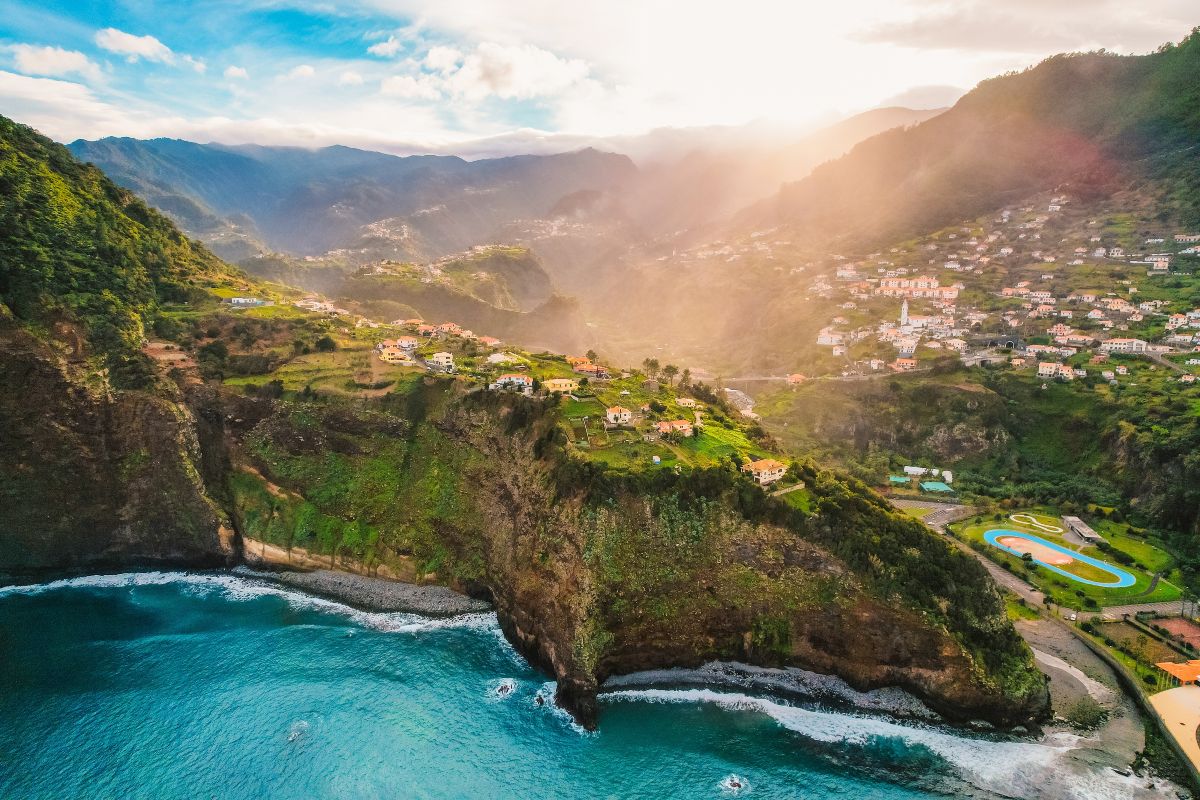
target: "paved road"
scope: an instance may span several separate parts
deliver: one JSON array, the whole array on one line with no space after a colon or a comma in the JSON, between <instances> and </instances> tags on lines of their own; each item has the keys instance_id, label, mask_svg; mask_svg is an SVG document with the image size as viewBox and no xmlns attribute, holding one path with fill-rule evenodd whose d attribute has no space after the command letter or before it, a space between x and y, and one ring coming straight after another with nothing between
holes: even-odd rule
<instances>
[{"instance_id":1,"label":"paved road","mask_svg":"<svg viewBox=\"0 0 1200 800\"><path fill-rule=\"evenodd\" d=\"M1044 595L1021 579L1009 572L948 533L945 526L954 521L968 517L976 513L976 509L970 506L914 500L900 499L891 502L899 508L921 508L933 510L921 521L930 529L940 534L960 550L977 559L984 567L996 583L1012 592L1034 606L1042 606Z\"/></svg>"},{"instance_id":2,"label":"paved road","mask_svg":"<svg viewBox=\"0 0 1200 800\"><path fill-rule=\"evenodd\" d=\"M948 533L945 528L947 524L969 517L977 511L969 506L911 500L894 500L892 504L902 508L930 508L935 509L922 520L926 525L951 541L961 550L974 556L985 568L997 583L1031 603L1042 605L1045 595L1016 575L1006 570L984 555L974 550ZM1100 609L1106 619L1119 619L1124 615L1134 615L1138 613L1154 613L1165 616L1177 616L1181 614L1181 601L1176 601L1106 606Z\"/></svg>"},{"instance_id":3,"label":"paved road","mask_svg":"<svg viewBox=\"0 0 1200 800\"><path fill-rule=\"evenodd\" d=\"M1104 606L1104 616L1117 619L1126 614L1132 615L1138 613L1152 612L1167 616L1179 616L1183 608L1180 600L1175 601L1138 604L1130 604L1118 606Z\"/></svg>"}]
</instances>

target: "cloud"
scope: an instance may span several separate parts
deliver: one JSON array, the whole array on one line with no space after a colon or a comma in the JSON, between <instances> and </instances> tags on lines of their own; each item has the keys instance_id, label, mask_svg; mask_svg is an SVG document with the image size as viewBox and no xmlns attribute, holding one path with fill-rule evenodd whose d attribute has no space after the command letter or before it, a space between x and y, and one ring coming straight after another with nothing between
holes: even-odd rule
<instances>
[{"instance_id":1,"label":"cloud","mask_svg":"<svg viewBox=\"0 0 1200 800\"><path fill-rule=\"evenodd\" d=\"M547 50L531 45L506 45L493 42L483 42L463 59L461 66L448 72L444 84L447 90L460 97L477 101L492 95L504 99L523 99L557 94L588 76L589 66L581 59L564 59ZM437 59L448 58L446 54L438 54Z\"/></svg>"},{"instance_id":2,"label":"cloud","mask_svg":"<svg viewBox=\"0 0 1200 800\"><path fill-rule=\"evenodd\" d=\"M361 85L364 81L363 76L358 72L351 70L346 70L341 73L338 81L339 85L344 86Z\"/></svg>"},{"instance_id":3,"label":"cloud","mask_svg":"<svg viewBox=\"0 0 1200 800\"><path fill-rule=\"evenodd\" d=\"M195 58L189 55L184 55L183 58L184 63L191 67L196 72L203 75L207 70L207 63L202 59Z\"/></svg>"},{"instance_id":4,"label":"cloud","mask_svg":"<svg viewBox=\"0 0 1200 800\"><path fill-rule=\"evenodd\" d=\"M231 65L224 70L223 74L225 78L232 80L245 80L249 78L247 70L242 67Z\"/></svg>"},{"instance_id":5,"label":"cloud","mask_svg":"<svg viewBox=\"0 0 1200 800\"><path fill-rule=\"evenodd\" d=\"M931 50L940 49L977 52L998 52L1043 55L1061 51L1079 51L1105 48L1121 52L1143 52L1175 39L1186 29L1189 12L1183 0L1145 0L1133 5L1120 0L1061 0L1053 4L1033 0L1012 0L1001 5L988 0L960 0L950 5L940 4L932 10L920 10L903 18L879 23L857 34L860 41Z\"/></svg>"},{"instance_id":6,"label":"cloud","mask_svg":"<svg viewBox=\"0 0 1200 800\"><path fill-rule=\"evenodd\" d=\"M155 37L149 35L137 36L110 27L96 32L95 42L101 48L125 57L132 64L140 59L169 64L174 62L174 55L170 49Z\"/></svg>"},{"instance_id":7,"label":"cloud","mask_svg":"<svg viewBox=\"0 0 1200 800\"><path fill-rule=\"evenodd\" d=\"M37 46L26 44L19 44L11 47L17 69L21 72L33 75L59 77L73 74L92 81L102 80L102 74L98 66L82 53L52 46Z\"/></svg>"},{"instance_id":8,"label":"cloud","mask_svg":"<svg viewBox=\"0 0 1200 800\"><path fill-rule=\"evenodd\" d=\"M436 100L442 95L426 76L397 75L383 79L380 89L383 94L408 99Z\"/></svg>"},{"instance_id":9,"label":"cloud","mask_svg":"<svg viewBox=\"0 0 1200 800\"><path fill-rule=\"evenodd\" d=\"M402 42L393 35L390 35L385 41L379 42L368 47L368 53L379 56L389 58L393 57L398 53L402 46Z\"/></svg>"},{"instance_id":10,"label":"cloud","mask_svg":"<svg viewBox=\"0 0 1200 800\"><path fill-rule=\"evenodd\" d=\"M394 100L355 108L355 114L342 113L337 124L314 121L306 110L300 121L267 115L259 119L235 119L219 116L188 118L108 103L83 84L58 79L30 77L0 70L0 107L8 115L63 143L80 137L127 136L139 138L172 137L204 142L213 141L231 144L270 143L314 147L338 144L390 151L400 148L407 152L445 151L458 138L445 130L434 112L396 104ZM394 132L403 131L403 140Z\"/></svg>"},{"instance_id":11,"label":"cloud","mask_svg":"<svg viewBox=\"0 0 1200 800\"><path fill-rule=\"evenodd\" d=\"M925 85L913 87L882 101L879 105L883 107L903 107L915 109L935 109L948 107L952 105L967 92L963 88L949 85Z\"/></svg>"},{"instance_id":12,"label":"cloud","mask_svg":"<svg viewBox=\"0 0 1200 800\"><path fill-rule=\"evenodd\" d=\"M289 71L284 77L287 79L307 79L315 76L315 70L311 65L305 64L300 64Z\"/></svg>"},{"instance_id":13,"label":"cloud","mask_svg":"<svg viewBox=\"0 0 1200 800\"><path fill-rule=\"evenodd\" d=\"M427 53L422 62L423 66L432 71L444 73L454 70L462 59L463 55L458 49L446 46L434 46Z\"/></svg>"}]
</instances>

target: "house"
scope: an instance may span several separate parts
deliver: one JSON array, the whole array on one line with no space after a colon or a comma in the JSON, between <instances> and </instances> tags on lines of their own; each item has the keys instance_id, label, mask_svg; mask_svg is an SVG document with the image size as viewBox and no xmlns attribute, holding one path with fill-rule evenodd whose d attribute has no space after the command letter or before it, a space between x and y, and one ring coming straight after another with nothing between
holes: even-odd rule
<instances>
[{"instance_id":1,"label":"house","mask_svg":"<svg viewBox=\"0 0 1200 800\"><path fill-rule=\"evenodd\" d=\"M658 433L665 436L675 434L685 437L691 437L694 432L692 423L685 420L681 420L663 421L657 422L655 426Z\"/></svg>"},{"instance_id":2,"label":"house","mask_svg":"<svg viewBox=\"0 0 1200 800\"><path fill-rule=\"evenodd\" d=\"M570 393L578 390L578 381L567 378L551 378L543 381L542 386L549 392Z\"/></svg>"},{"instance_id":3,"label":"house","mask_svg":"<svg viewBox=\"0 0 1200 800\"><path fill-rule=\"evenodd\" d=\"M379 351L378 355L381 361L388 364L395 365L414 365L416 363L408 353L398 348L387 348Z\"/></svg>"},{"instance_id":4,"label":"house","mask_svg":"<svg viewBox=\"0 0 1200 800\"><path fill-rule=\"evenodd\" d=\"M844 334L831 328L827 327L820 330L817 337L816 343L821 346L833 346L842 345L844 340Z\"/></svg>"},{"instance_id":5,"label":"house","mask_svg":"<svg viewBox=\"0 0 1200 800\"><path fill-rule=\"evenodd\" d=\"M439 352L434 354L427 359L427 363L431 366L444 371L450 372L454 371L455 367L453 356L447 352Z\"/></svg>"},{"instance_id":6,"label":"house","mask_svg":"<svg viewBox=\"0 0 1200 800\"><path fill-rule=\"evenodd\" d=\"M1101 342L1100 347L1102 352L1111 353L1145 353L1149 344L1143 340L1120 337L1114 337Z\"/></svg>"},{"instance_id":7,"label":"house","mask_svg":"<svg viewBox=\"0 0 1200 800\"><path fill-rule=\"evenodd\" d=\"M489 387L494 390L505 389L512 389L520 391L527 394L532 391L533 382L533 378L527 375L518 373L508 373L499 376Z\"/></svg>"},{"instance_id":8,"label":"house","mask_svg":"<svg viewBox=\"0 0 1200 800\"><path fill-rule=\"evenodd\" d=\"M452 322L446 322L436 327L437 332L449 335L460 335L463 333L463 329L457 324Z\"/></svg>"},{"instance_id":9,"label":"house","mask_svg":"<svg viewBox=\"0 0 1200 800\"><path fill-rule=\"evenodd\" d=\"M627 425L631 423L632 419L632 411L621 406L613 406L606 409L606 419L610 424L617 425Z\"/></svg>"},{"instance_id":10,"label":"house","mask_svg":"<svg viewBox=\"0 0 1200 800\"><path fill-rule=\"evenodd\" d=\"M742 471L750 474L758 484L765 486L775 482L783 478L787 471L787 465L774 459L767 458L750 461L742 466Z\"/></svg>"},{"instance_id":11,"label":"house","mask_svg":"<svg viewBox=\"0 0 1200 800\"><path fill-rule=\"evenodd\" d=\"M894 371L908 371L916 368L918 363L915 358L905 357L899 357L889 365Z\"/></svg>"},{"instance_id":12,"label":"house","mask_svg":"<svg viewBox=\"0 0 1200 800\"><path fill-rule=\"evenodd\" d=\"M1025 358L1020 357L1016 357L1011 360L1011 365L1015 368L1020 368L1024 367L1027 362Z\"/></svg>"},{"instance_id":13,"label":"house","mask_svg":"<svg viewBox=\"0 0 1200 800\"><path fill-rule=\"evenodd\" d=\"M1122 365L1120 365L1115 368L1116 373L1119 375L1127 375L1129 371L1127 367Z\"/></svg>"},{"instance_id":14,"label":"house","mask_svg":"<svg viewBox=\"0 0 1200 800\"><path fill-rule=\"evenodd\" d=\"M607 379L611 376L607 369L600 365L589 363L582 363L574 366L574 372L582 374L592 378L601 379Z\"/></svg>"},{"instance_id":15,"label":"house","mask_svg":"<svg viewBox=\"0 0 1200 800\"><path fill-rule=\"evenodd\" d=\"M677 399L678 406L685 408L694 408L698 405L695 400L690 398L681 397Z\"/></svg>"},{"instance_id":16,"label":"house","mask_svg":"<svg viewBox=\"0 0 1200 800\"><path fill-rule=\"evenodd\" d=\"M479 343L491 348L495 348L501 345L502 341L497 338L489 336L483 336L478 338Z\"/></svg>"},{"instance_id":17,"label":"house","mask_svg":"<svg viewBox=\"0 0 1200 800\"><path fill-rule=\"evenodd\" d=\"M786 381L790 385L798 385L803 383L806 379L805 375L798 373L788 374Z\"/></svg>"},{"instance_id":18,"label":"house","mask_svg":"<svg viewBox=\"0 0 1200 800\"><path fill-rule=\"evenodd\" d=\"M591 364L590 359L584 356L567 356L566 359L567 363L573 367L579 366L585 364Z\"/></svg>"},{"instance_id":19,"label":"house","mask_svg":"<svg viewBox=\"0 0 1200 800\"><path fill-rule=\"evenodd\" d=\"M1196 376L1192 374L1185 374L1180 376L1179 381L1185 383L1194 383L1196 380Z\"/></svg>"},{"instance_id":20,"label":"house","mask_svg":"<svg viewBox=\"0 0 1200 800\"><path fill-rule=\"evenodd\" d=\"M1039 362L1037 374L1039 378L1048 378L1057 376L1060 365L1054 362Z\"/></svg>"}]
</instances>

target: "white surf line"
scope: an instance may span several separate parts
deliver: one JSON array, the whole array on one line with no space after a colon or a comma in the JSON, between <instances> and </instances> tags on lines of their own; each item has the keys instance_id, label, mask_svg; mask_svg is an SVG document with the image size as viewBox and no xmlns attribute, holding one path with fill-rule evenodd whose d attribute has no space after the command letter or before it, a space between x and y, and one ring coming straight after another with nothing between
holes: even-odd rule
<instances>
[{"instance_id":1,"label":"white surf line","mask_svg":"<svg viewBox=\"0 0 1200 800\"><path fill-rule=\"evenodd\" d=\"M976 787L1003 797L1030 800L1112 800L1116 798L1163 800L1176 797L1177 788L1165 780L1156 780L1151 788L1143 777L1121 775L1110 769L1077 762L1070 755L1084 739L1064 732L1046 735L1037 740L1016 740L979 737L918 724L909 725L873 717L806 709L740 693L698 689L644 689L607 692L601 696L608 702L623 701L689 704L712 703L730 711L755 712L768 715L785 728L813 741L869 748L877 742L887 740L903 742L905 746L921 748L942 758L961 778Z\"/></svg>"},{"instance_id":2,"label":"white surf line","mask_svg":"<svg viewBox=\"0 0 1200 800\"><path fill-rule=\"evenodd\" d=\"M182 587L185 592L201 595L220 591L228 600L245 601L267 596L279 597L296 608L307 608L343 617L363 627L387 633L416 633L444 629L473 629L493 633L503 641L495 612L470 613L446 618L434 618L406 612L378 612L364 611L336 601L312 595L258 578L225 573L203 573L148 571L85 576L57 580L41 584L23 584L0 587L0 598L16 595L36 595L46 592L73 589L99 589L103 590L175 585Z\"/></svg>"},{"instance_id":3,"label":"white surf line","mask_svg":"<svg viewBox=\"0 0 1200 800\"><path fill-rule=\"evenodd\" d=\"M1046 653L1035 648L1031 648L1037 661L1047 666L1064 672L1072 677L1080 683L1094 700L1101 702L1112 698L1113 691L1101 683L1091 678L1076 667L1053 655Z\"/></svg>"}]
</instances>

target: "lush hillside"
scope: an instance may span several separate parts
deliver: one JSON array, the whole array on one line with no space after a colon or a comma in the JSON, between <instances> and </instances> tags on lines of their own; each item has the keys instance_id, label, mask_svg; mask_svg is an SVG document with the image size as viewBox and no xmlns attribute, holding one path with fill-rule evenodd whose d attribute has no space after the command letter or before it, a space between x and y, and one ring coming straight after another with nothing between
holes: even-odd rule
<instances>
[{"instance_id":1,"label":"lush hillside","mask_svg":"<svg viewBox=\"0 0 1200 800\"><path fill-rule=\"evenodd\" d=\"M808 465L793 465L791 480L806 482L787 499L773 498L737 469L741 459L767 447L709 391L711 423L701 436L649 445L641 435L588 429L588 406L643 395L651 419L683 409L675 389L634 374L600 390L576 380L579 400L538 389L532 398L486 388L505 366L485 361L481 343L446 333L421 349L453 348L463 369L457 375L381 361L369 340L386 332L351 324L344 314L308 313L283 303L236 309L216 296L284 291L245 283L122 190L27 129L7 127L5 180L18 200L4 239L4 296L18 315L0 312L0 498L8 518L0 536L0 569L8 571L115 568L147 563L206 566L247 558L337 566L452 584L493 599L508 638L559 681L559 699L589 724L596 718L595 692L605 676L646 668L695 665L717 657L804 667L840 675L858 687L903 686L955 719L990 719L1001 726L1036 721L1047 712L1045 684L980 566L916 523L894 514L864 487ZM117 360L137 351L145 318L155 315L155 340L145 347L162 364L143 390L116 387L81 351L101 342ZM512 357L548 378L575 375L565 357L525 352ZM504 272L517 254L493 253L446 271Z\"/></svg>"},{"instance_id":2,"label":"lush hillside","mask_svg":"<svg viewBox=\"0 0 1200 800\"><path fill-rule=\"evenodd\" d=\"M1015 202L1037 191L1068 188L1079 196L1104 195L1131 182L1151 180L1187 220L1200 221L1200 175L1195 154L1200 140L1200 33L1181 42L1146 56L1121 56L1105 53L1058 55L1027 71L984 81L950 110L913 128L888 131L857 146L851 153L814 171L808 178L783 188L776 199L747 214L747 224L784 224L823 242L884 243Z\"/></svg>"},{"instance_id":3,"label":"lush hillside","mask_svg":"<svg viewBox=\"0 0 1200 800\"><path fill-rule=\"evenodd\" d=\"M212 214L241 226L248 237L261 239L272 250L295 254L320 254L335 248L370 249L369 257L392 257L412 239L418 243L416 250L399 256L435 257L489 240L493 230L514 219L543 216L562 196L584 189L609 189L628 179L636 170L627 158L588 150L551 156L523 156L473 161L447 156L395 156L338 146L312 150L285 147L205 145L175 140L104 139L96 142L76 141L69 146L77 157L95 163L121 183L177 217L180 223L199 234L213 231L215 241L228 230L212 227Z\"/></svg>"},{"instance_id":4,"label":"lush hillside","mask_svg":"<svg viewBox=\"0 0 1200 800\"><path fill-rule=\"evenodd\" d=\"M21 125L0 116L0 299L21 322L43 326L62 320L82 323L92 346L106 357L118 384L142 382L146 377L146 364L139 351L149 317L160 302L185 302L202 284L231 274L231 270L207 251L189 241L169 221L126 190L115 185L97 168L77 162L65 148Z\"/></svg>"}]
</instances>

